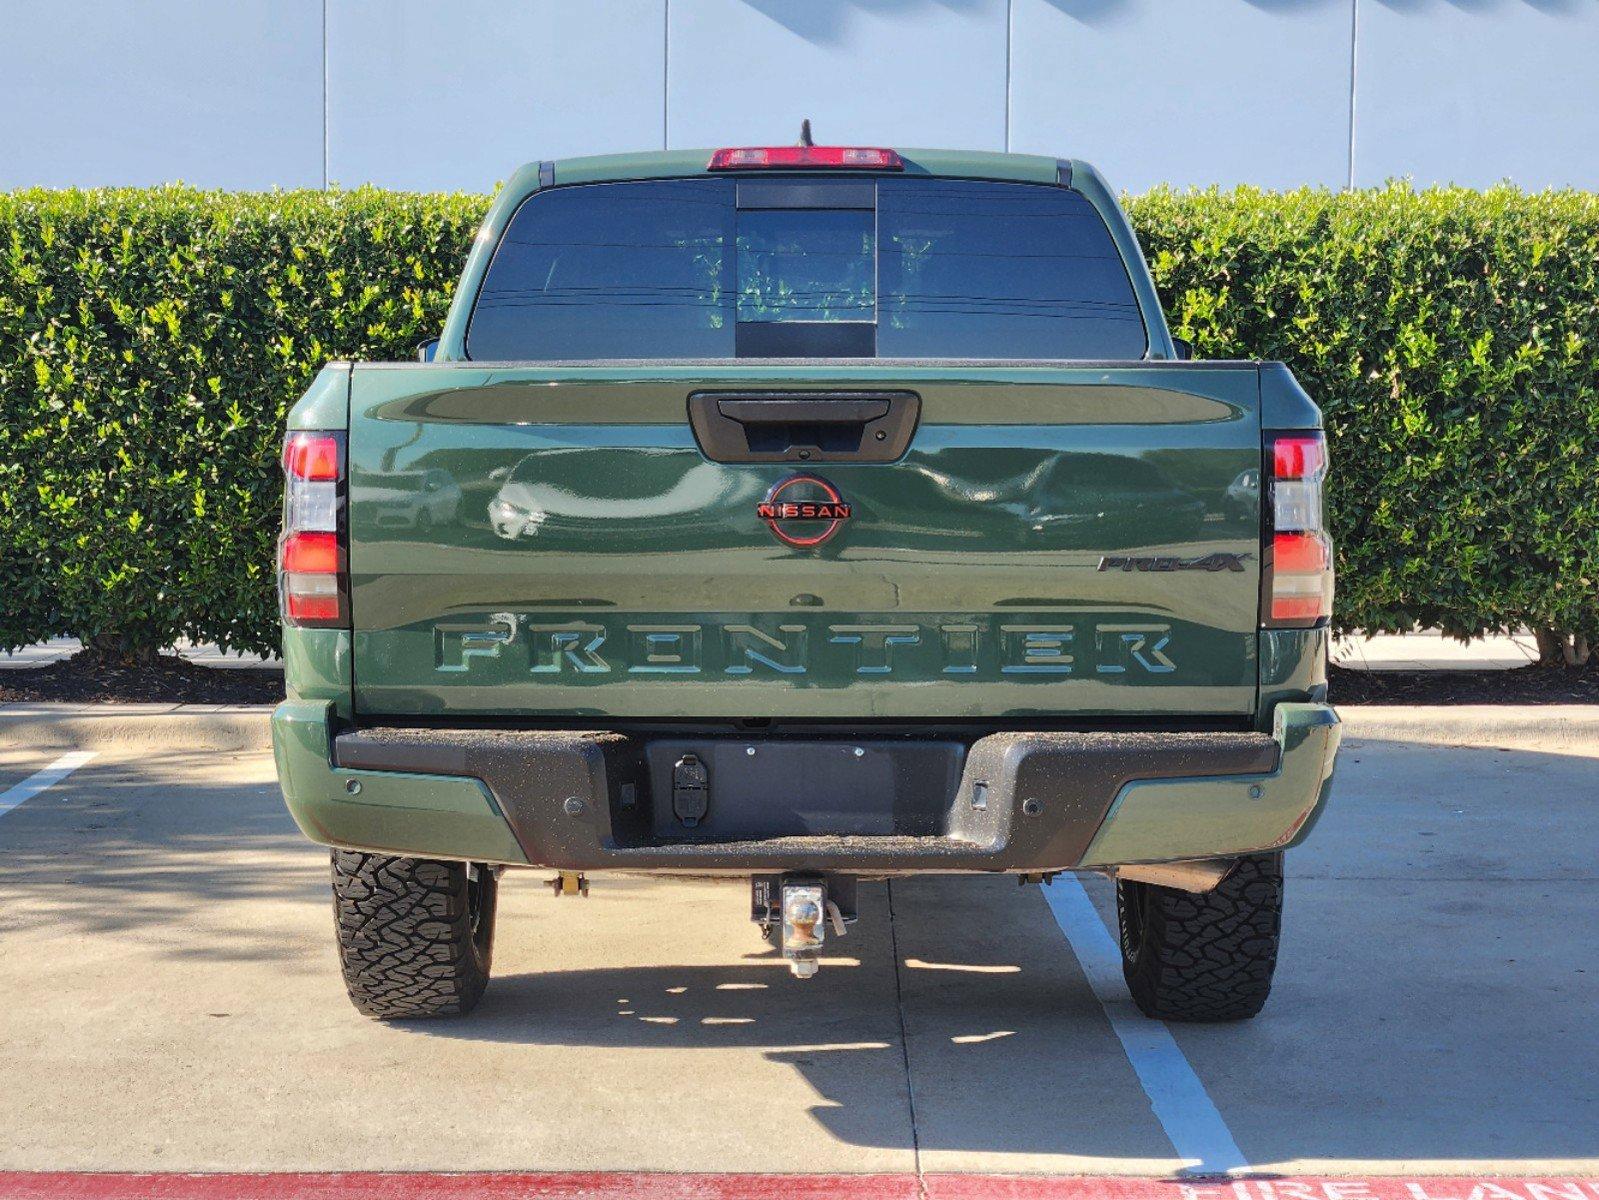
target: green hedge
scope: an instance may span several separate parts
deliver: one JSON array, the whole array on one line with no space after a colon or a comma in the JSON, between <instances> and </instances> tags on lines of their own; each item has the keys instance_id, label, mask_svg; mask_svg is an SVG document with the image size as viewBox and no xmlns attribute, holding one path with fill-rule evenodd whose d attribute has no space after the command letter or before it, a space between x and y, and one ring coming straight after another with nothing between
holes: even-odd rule
<instances>
[{"instance_id":1,"label":"green hedge","mask_svg":"<svg viewBox=\"0 0 1599 1200\"><path fill-rule=\"evenodd\" d=\"M12 646L67 632L110 648L149 653L183 636L252 651L272 650L277 641L273 562L281 483L277 465L285 412L327 359L410 358L418 341L437 333L485 198L361 192L230 194L173 189L0 194L0 565L0 642Z\"/></svg>"},{"instance_id":2,"label":"green hedge","mask_svg":"<svg viewBox=\"0 0 1599 1200\"><path fill-rule=\"evenodd\" d=\"M1577 660L1599 639L1599 195L1575 192L1528 194L1512 188L1414 190L1395 185L1355 193L1152 193L1129 206L1176 334L1193 339L1201 356L1247 355L1286 361L1324 410L1331 444L1330 512L1338 554L1337 626L1379 631L1433 626L1463 637L1527 626Z\"/></svg>"},{"instance_id":3,"label":"green hedge","mask_svg":"<svg viewBox=\"0 0 1599 1200\"><path fill-rule=\"evenodd\" d=\"M485 198L356 191L241 195L165 189L0 194L0 642L10 647L67 632L107 648L145 653L184 636L248 650L269 650L277 641L271 565L279 491L276 461L284 412L327 358L405 358L438 327ZM1339 550L1338 624L1374 630L1436 625L1461 636L1521 626L1562 631L1573 654L1599 634L1599 196L1394 187L1358 193L1157 192L1129 203L1176 331L1203 355L1283 358L1325 408L1333 445L1332 517Z\"/></svg>"}]
</instances>

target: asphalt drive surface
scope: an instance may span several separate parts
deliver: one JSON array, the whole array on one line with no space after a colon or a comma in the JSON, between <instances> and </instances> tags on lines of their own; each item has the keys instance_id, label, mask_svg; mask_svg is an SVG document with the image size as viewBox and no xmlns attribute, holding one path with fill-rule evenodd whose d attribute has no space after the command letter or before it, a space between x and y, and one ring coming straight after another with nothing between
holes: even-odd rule
<instances>
[{"instance_id":1,"label":"asphalt drive surface","mask_svg":"<svg viewBox=\"0 0 1599 1200\"><path fill-rule=\"evenodd\" d=\"M1168 1175L1187 1167L1149 1093L1043 890L1006 879L928 878L862 887L861 917L813 981L794 981L748 921L745 884L597 876L589 899L554 899L536 872L505 877L492 985L477 1013L463 1019L383 1025L359 1017L344 999L333 948L326 852L302 840L280 804L269 754L106 747L50 787L17 801L16 786L62 758L61 750L0 749L0 791L15 803L0 816L0 1170L485 1170L1020 1173ZM1171 1026L1171 1037L1252 1172L1592 1176L1599 1168L1599 761L1577 749L1446 749L1366 737L1345 744L1331 811L1308 846L1290 855L1285 939L1275 994L1261 1019L1234 1026ZM1086 893L1108 918L1109 884L1090 878Z\"/></svg>"}]
</instances>

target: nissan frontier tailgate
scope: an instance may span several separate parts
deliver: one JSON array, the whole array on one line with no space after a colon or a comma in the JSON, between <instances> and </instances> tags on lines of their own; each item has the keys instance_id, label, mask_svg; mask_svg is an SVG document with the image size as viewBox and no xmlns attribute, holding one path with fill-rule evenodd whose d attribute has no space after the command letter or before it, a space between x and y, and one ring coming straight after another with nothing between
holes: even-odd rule
<instances>
[{"instance_id":1,"label":"nissan frontier tailgate","mask_svg":"<svg viewBox=\"0 0 1599 1200\"><path fill-rule=\"evenodd\" d=\"M359 366L354 370L349 483L355 698L359 713L814 718L1118 713L1247 715L1255 708L1260 529L1258 383L1254 364L936 365L882 362L848 365ZM887 462L860 456L876 444L861 396L905 397L904 452ZM690 416L694 398L739 414L764 402L776 416L723 446ZM830 488L848 516L767 520L762 507L779 487L776 503L827 502ZM395 518L395 474L432 481L416 494L416 520ZM442 490L460 500L448 510L426 499Z\"/></svg>"}]
</instances>

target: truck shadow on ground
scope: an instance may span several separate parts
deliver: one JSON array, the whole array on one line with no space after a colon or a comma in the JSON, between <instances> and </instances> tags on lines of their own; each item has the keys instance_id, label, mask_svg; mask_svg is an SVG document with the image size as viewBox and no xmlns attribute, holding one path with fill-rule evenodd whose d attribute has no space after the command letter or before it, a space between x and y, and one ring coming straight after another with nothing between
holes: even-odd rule
<instances>
[{"instance_id":1,"label":"truck shadow on ground","mask_svg":"<svg viewBox=\"0 0 1599 1200\"><path fill-rule=\"evenodd\" d=\"M832 1136L851 1144L917 1148L937 1166L959 1169L961 1153L1017 1155L1016 1162L1079 1159L1072 1169L1111 1169L1128 1160L1182 1167L1069 947L1035 888L1020 893L1012 881L930 877L893 884L894 936L882 885L862 889L862 921L843 944L860 956L828 965L813 981L795 981L751 931L751 950L741 965L624 967L499 977L477 1013L465 1021L411 1025L430 1036L557 1046L751 1050L800 1072L819 1098L809 1113ZM1549 929L1501 925L1524 907L1518 890L1550 885L1503 880L1505 895L1485 897L1477 880L1372 879L1380 853L1355 864L1364 881L1347 883L1327 876L1328 859L1305 850L1298 855L1300 882L1291 886L1287 940L1276 995L1261 1019L1232 1026L1173 1026L1174 1034L1251 1163L1431 1162L1537 1164L1599 1158L1599 1043L1581 1034L1591 1015L1599 947L1579 945L1554 930L1579 909L1599 918L1599 891L1590 880ZM655 1084L642 1074L634 1085L643 1111ZM1103 908L1107 888L1091 887Z\"/></svg>"},{"instance_id":2,"label":"truck shadow on ground","mask_svg":"<svg viewBox=\"0 0 1599 1200\"><path fill-rule=\"evenodd\" d=\"M728 1069L718 1051L743 1050L798 1071L815 1097L808 1114L833 1137L847 1144L908 1150L916 1147L1166 1159L1172 1151L1135 1090L1108 1088L1091 1073L1115 1065L1098 1008L1085 986L1055 988L1005 955L990 962L929 963L913 958L896 969L887 936L858 926L849 939L861 957L831 957L817 978L799 982L750 930L751 951L739 966L665 965L522 974L496 978L478 1011L462 1022L412 1022L408 1027L429 1036L560 1047L707 1052L706 1070ZM1038 1102L1055 1088L1070 1094L1096 1093L1095 1107L1121 1113L1120 1125L1076 1118L1061 1124ZM641 1117L661 1100L661 1080L641 1070L632 1085ZM789 1100L764 1112L777 1128L796 1111ZM728 1092L747 1100L751 1069L732 1067L742 1077ZM1040 1061L1040 1039L1059 1038L1055 1053ZM1004 980L1003 992L977 986L977 977ZM974 974L966 986L950 986L956 971ZM899 998L910 990L919 996L902 1010ZM905 980L913 972L931 976L925 982Z\"/></svg>"}]
</instances>

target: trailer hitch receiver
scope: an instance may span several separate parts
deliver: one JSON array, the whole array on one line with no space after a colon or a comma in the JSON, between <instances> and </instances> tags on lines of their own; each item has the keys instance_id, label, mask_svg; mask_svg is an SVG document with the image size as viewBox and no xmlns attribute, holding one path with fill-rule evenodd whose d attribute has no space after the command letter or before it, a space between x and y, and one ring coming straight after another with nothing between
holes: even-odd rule
<instances>
[{"instance_id":1,"label":"trailer hitch receiver","mask_svg":"<svg viewBox=\"0 0 1599 1200\"><path fill-rule=\"evenodd\" d=\"M826 888L820 881L808 882L785 882L781 889L782 932L781 941L782 953L797 978L810 978L819 968L818 958L825 939L826 903Z\"/></svg>"},{"instance_id":2,"label":"trailer hitch receiver","mask_svg":"<svg viewBox=\"0 0 1599 1200\"><path fill-rule=\"evenodd\" d=\"M852 877L823 875L788 875L784 876L757 876L752 879L751 917L770 938L776 933L775 941L794 975L800 978L809 978L818 971L820 953L830 925L835 936L844 937L847 923L856 919L856 881Z\"/></svg>"}]
</instances>

